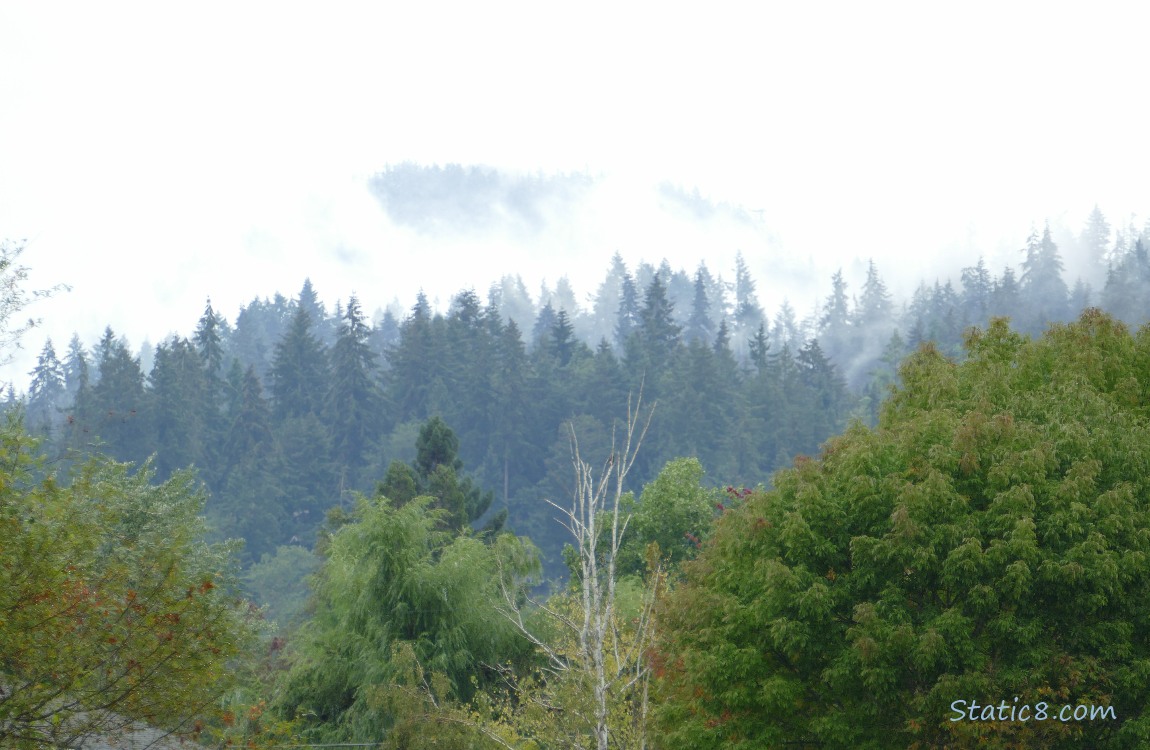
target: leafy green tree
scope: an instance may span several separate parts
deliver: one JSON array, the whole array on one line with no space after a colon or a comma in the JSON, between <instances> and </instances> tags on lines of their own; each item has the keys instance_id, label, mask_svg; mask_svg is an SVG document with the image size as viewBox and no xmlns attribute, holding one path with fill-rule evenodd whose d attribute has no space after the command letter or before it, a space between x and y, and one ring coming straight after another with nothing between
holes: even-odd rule
<instances>
[{"instance_id":1,"label":"leafy green tree","mask_svg":"<svg viewBox=\"0 0 1150 750\"><path fill-rule=\"evenodd\" d=\"M0 599L0 745L10 748L72 747L93 734L106 734L137 722L190 735L194 719L209 714L229 686L230 664L250 646L258 630L245 602L238 598L231 547L203 544L203 494L189 474L181 472L159 485L149 465L138 470L103 458L92 458L64 474L56 474L35 457L40 446L11 419L0 430Z\"/></svg>"},{"instance_id":2,"label":"leafy green tree","mask_svg":"<svg viewBox=\"0 0 1150 750\"><path fill-rule=\"evenodd\" d=\"M494 665L519 662L528 655L529 645L497 610L499 571L526 576L536 563L519 544L513 557L502 546L484 544L479 538L447 532L446 511L432 509L433 499L424 496L397 507L384 497L360 500L350 520L331 536L325 562L316 577L315 617L301 628L278 710L285 717L301 717L304 737L311 740L377 742L395 726L397 712L386 699L405 668L392 657L396 647L407 647L421 666L447 676L439 699L469 700L477 689L489 688L500 676Z\"/></svg>"},{"instance_id":3,"label":"leafy green tree","mask_svg":"<svg viewBox=\"0 0 1150 750\"><path fill-rule=\"evenodd\" d=\"M1135 748L1150 742L1150 534L1150 479L1140 467L1150 465L1150 327L1136 335L1095 309L1071 325L1056 325L1038 341L1016 335L1002 319L967 337L966 359L958 365L927 345L903 363L900 386L883 408L876 430L857 424L827 445L819 460L803 459L773 477L774 490L754 493L738 511L727 513L660 613L659 709L661 747L731 748L813 744L832 747ZM1078 722L957 719L972 703L1013 706L1089 705L1114 709L1106 720Z\"/></svg>"},{"instance_id":4,"label":"leafy green tree","mask_svg":"<svg viewBox=\"0 0 1150 750\"><path fill-rule=\"evenodd\" d=\"M645 576L649 571L648 548L652 543L657 544L664 570L675 576L681 564L697 555L717 513L723 512L725 495L721 491L703 486L704 468L696 457L674 459L666 464L655 479L644 486L638 502L624 503L624 511L631 516L620 550L616 568L619 576Z\"/></svg>"}]
</instances>

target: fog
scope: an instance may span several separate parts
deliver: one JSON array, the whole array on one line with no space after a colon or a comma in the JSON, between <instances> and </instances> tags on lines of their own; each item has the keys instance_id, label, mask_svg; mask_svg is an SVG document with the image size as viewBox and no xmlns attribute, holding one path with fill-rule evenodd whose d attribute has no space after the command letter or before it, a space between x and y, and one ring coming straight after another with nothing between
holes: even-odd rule
<instances>
[{"instance_id":1,"label":"fog","mask_svg":"<svg viewBox=\"0 0 1150 750\"><path fill-rule=\"evenodd\" d=\"M1137 115L1143 40L1123 5L1092 7L1090 16L1037 6L966 5L948 12L905 3L865 9L848 4L804 8L643 13L591 2L566 11L513 2L482 8L454 3L373 9L204 4L184 13L139 2L56 8L10 4L0 9L0 239L24 240L34 288L67 282L73 289L28 310L44 320L0 378L21 386L46 335L62 350L74 330L90 345L108 324L137 346L192 329L208 297L229 318L254 297L295 294L308 276L328 305L355 293L369 311L391 304L406 309L421 288L442 310L463 287L480 293L503 274L520 274L533 295L565 274L582 302L594 292L616 250L633 269L641 260L693 271L700 260L730 281L736 252L743 252L770 318L785 297L803 319L828 292L830 274L841 267L854 294L872 257L899 302L921 281L950 277L982 255L994 273L1018 264L1027 234L1049 222L1058 237L1077 234L1096 203L1116 228L1142 222L1150 205L1149 156ZM578 196L543 204L538 222L496 221L479 231L439 216L434 232L393 221L367 186L372 174L402 163L481 165L507 175L587 174L594 185ZM698 192L701 205L673 199Z\"/></svg>"}]
</instances>

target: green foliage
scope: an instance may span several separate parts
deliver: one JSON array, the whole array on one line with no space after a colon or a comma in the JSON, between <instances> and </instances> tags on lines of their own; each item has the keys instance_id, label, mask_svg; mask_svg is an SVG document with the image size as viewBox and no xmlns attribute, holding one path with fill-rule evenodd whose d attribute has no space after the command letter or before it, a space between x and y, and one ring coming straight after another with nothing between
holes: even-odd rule
<instances>
[{"instance_id":1,"label":"green foliage","mask_svg":"<svg viewBox=\"0 0 1150 750\"><path fill-rule=\"evenodd\" d=\"M470 535L456 536L442 529L445 511L432 509L433 498L423 496L396 508L387 498L360 499L352 520L336 530L326 545L326 559L316 578L315 616L297 635L298 647L279 708L284 717L300 717L308 737L365 741L377 739L395 720L395 714L381 711L372 691L395 682L398 668L392 661L392 648L406 642L424 667L447 676L447 696L465 701L494 678L486 666L523 658L528 646L495 607L500 569L513 569L525 576L537 566L533 555L511 555L507 544L489 545Z\"/></svg>"},{"instance_id":2,"label":"green foliage","mask_svg":"<svg viewBox=\"0 0 1150 750\"><path fill-rule=\"evenodd\" d=\"M857 425L827 444L819 461L802 459L774 476L774 491L755 493L740 510L723 516L713 537L663 607L659 655L662 748L768 747L807 741L833 747L964 747L1141 748L1150 734L1150 408L1150 327L1132 337L1122 325L1093 309L1074 324L1056 326L1039 341L1019 337L1001 320L967 338L967 360L959 366L928 346L911 356L900 369L902 385L883 409L877 430ZM1016 695L1021 703L1113 705L1117 720L1088 722L953 722L952 701L1011 702Z\"/></svg>"},{"instance_id":3,"label":"green foliage","mask_svg":"<svg viewBox=\"0 0 1150 750\"><path fill-rule=\"evenodd\" d=\"M310 592L306 580L319 566L319 559L313 552L302 546L291 545L278 547L273 554L264 554L259 561L251 566L245 574L245 586L252 594L252 601L266 607L265 617L283 629L291 627L299 623L304 613Z\"/></svg>"},{"instance_id":4,"label":"green foliage","mask_svg":"<svg viewBox=\"0 0 1150 750\"><path fill-rule=\"evenodd\" d=\"M203 544L203 495L189 474L180 472L156 486L150 465L134 472L129 465L93 457L65 476L49 473L36 457L38 443L23 433L21 424L10 419L0 430L0 746L19 748L74 745L77 736L119 728L127 721L140 721L164 728L190 731L189 720L209 710L228 685L230 660L244 652L258 631L246 603L238 598L231 547Z\"/></svg>"}]
</instances>

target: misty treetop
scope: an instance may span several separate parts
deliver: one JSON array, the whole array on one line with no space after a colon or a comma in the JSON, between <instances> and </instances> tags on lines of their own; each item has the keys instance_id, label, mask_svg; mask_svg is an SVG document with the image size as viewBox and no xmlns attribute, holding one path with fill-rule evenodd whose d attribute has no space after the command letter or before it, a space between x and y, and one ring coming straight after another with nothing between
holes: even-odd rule
<instances>
[{"instance_id":1,"label":"misty treetop","mask_svg":"<svg viewBox=\"0 0 1150 750\"><path fill-rule=\"evenodd\" d=\"M614 418L640 383L659 406L633 481L649 482L658 468L679 455L695 456L721 481L754 486L845 427L852 415L873 423L904 355L930 340L944 353L960 356L963 330L1005 314L1026 334L1076 314L1081 305L1100 302L1130 324L1150 316L1150 259L1145 232L1120 230L1111 244L1104 216L1095 211L1080 238L1070 238L1075 261L1102 289L1097 295L1086 279L1067 285L1067 261L1049 229L1034 233L1020 251L1021 264L996 273L979 257L952 279L923 280L909 300L895 300L873 261L860 280L835 272L817 307L803 316L786 300L761 300L753 266L741 253L727 278L702 263L689 272L666 263L629 265L617 252L585 305L563 276L532 294L519 276L505 275L483 297L464 289L441 313L421 293L409 311L378 310L370 320L358 297L326 306L309 280L296 295L251 300L231 321L207 302L189 337L172 336L149 351L149 371L110 327L90 350L75 336L62 353L45 341L25 398L29 423L59 451L100 447L118 459L139 461L153 454L160 478L192 464L213 493L208 512L220 535L245 537L248 562L285 544L310 546L328 508L350 504L350 492L371 490L395 461L412 461L416 436L427 420L438 416L459 438L458 454L479 487L496 494L488 514L506 512L508 526L540 545L548 575L564 575L558 553L564 536L543 499L569 496L565 423L580 425L590 444L607 442Z\"/></svg>"}]
</instances>

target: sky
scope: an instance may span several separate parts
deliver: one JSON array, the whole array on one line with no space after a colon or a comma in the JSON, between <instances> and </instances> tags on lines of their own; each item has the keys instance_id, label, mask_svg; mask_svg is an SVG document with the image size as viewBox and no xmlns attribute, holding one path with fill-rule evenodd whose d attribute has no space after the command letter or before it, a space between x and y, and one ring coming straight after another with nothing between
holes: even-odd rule
<instances>
[{"instance_id":1,"label":"sky","mask_svg":"<svg viewBox=\"0 0 1150 750\"><path fill-rule=\"evenodd\" d=\"M768 312L785 296L804 314L823 292L788 275L805 268L807 282L843 266L856 292L864 259L874 258L894 292L907 295L920 278L951 274L983 254L994 269L1017 264L1027 233L1047 221L1077 233L1096 204L1116 226L1145 222L1150 203L1150 154L1144 129L1145 12L1126 2L1066 7L1035 3L712 3L490 3L40 3L0 0L0 239L23 243L34 289L65 283L72 288L28 309L43 321L0 375L22 386L46 335L62 350L73 331L91 345L108 324L135 346L192 330L208 299L230 319L252 297L295 294L308 276L328 305L355 293L370 311L396 301L408 308L420 288L443 306L462 287L484 292L499 275L520 273L532 291L565 273L584 299L600 281L612 253L693 270L701 259L730 279L737 250L747 258ZM602 177L601 187L566 220L529 241L512 238L430 238L391 224L365 185L372 173L405 162L484 165L512 172L585 172ZM701 225L660 209L652 188L664 181L757 213L757 226Z\"/></svg>"}]
</instances>

